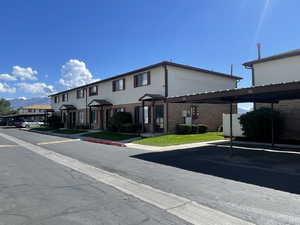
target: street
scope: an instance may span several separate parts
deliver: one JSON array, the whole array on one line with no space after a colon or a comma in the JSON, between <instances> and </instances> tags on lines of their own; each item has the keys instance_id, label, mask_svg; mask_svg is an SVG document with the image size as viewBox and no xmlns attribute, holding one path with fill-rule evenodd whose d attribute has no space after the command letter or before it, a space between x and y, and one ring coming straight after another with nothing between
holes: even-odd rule
<instances>
[{"instance_id":1,"label":"street","mask_svg":"<svg viewBox=\"0 0 300 225\"><path fill-rule=\"evenodd\" d=\"M151 152L144 150L133 149L97 144L23 131L16 129L0 129L0 224L6 225L33 224L122 224L191 224L179 213L166 210L159 204L155 205L145 198L141 200L143 196L129 194L117 187L113 187L101 177L97 180L83 172L79 172L70 165L64 166L30 150L31 146L41 146L40 153L44 149L65 157L77 160L85 165L89 165L102 171L107 171L107 174L117 175L129 181L148 186L163 193L169 193L178 198L188 199L202 206L213 210L211 215L222 215L238 219L246 223L250 222L254 224L300 224L300 176L256 168L257 169L211 162L201 159L201 153L194 151ZM13 141L14 138L20 140L19 144Z\"/></svg>"}]
</instances>

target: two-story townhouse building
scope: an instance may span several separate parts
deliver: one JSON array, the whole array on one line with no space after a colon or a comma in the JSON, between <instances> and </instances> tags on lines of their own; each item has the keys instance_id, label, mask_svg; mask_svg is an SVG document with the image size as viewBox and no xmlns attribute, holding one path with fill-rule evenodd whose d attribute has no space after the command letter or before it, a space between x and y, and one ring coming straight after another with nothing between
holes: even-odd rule
<instances>
[{"instance_id":1,"label":"two-story townhouse building","mask_svg":"<svg viewBox=\"0 0 300 225\"><path fill-rule=\"evenodd\" d=\"M144 132L174 132L177 123L200 123L207 124L210 130L217 130L222 123L222 114L229 111L228 105L191 104L167 103L166 99L171 96L177 96L189 94L217 90L230 89L235 88L240 77L175 63L165 61L148 66L92 83L61 92L51 95L51 104L55 112L60 115L66 127L85 126L97 129L106 129L108 121L115 111L125 111L131 113L135 123L140 125Z\"/></svg>"},{"instance_id":2,"label":"two-story townhouse building","mask_svg":"<svg viewBox=\"0 0 300 225\"><path fill-rule=\"evenodd\" d=\"M297 81L300 81L300 49L291 51L259 59L244 63L243 65L247 68L252 70L252 85L257 86L273 84L285 83ZM283 116L284 120L284 129L282 134L282 138L289 139L296 139L300 140L300 100L287 100L283 101L280 101L279 104L275 104L274 107L276 110L280 111ZM264 107L270 107L270 104L255 103L255 108Z\"/></svg>"}]
</instances>

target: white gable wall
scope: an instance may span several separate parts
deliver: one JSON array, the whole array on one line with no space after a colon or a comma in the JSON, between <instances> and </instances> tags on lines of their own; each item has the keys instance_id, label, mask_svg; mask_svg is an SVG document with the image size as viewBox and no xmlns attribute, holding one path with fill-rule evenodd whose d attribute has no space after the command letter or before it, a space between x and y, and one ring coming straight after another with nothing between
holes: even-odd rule
<instances>
[{"instance_id":1,"label":"white gable wall","mask_svg":"<svg viewBox=\"0 0 300 225\"><path fill-rule=\"evenodd\" d=\"M275 83L289 82L296 81L300 81L300 56L294 56L292 57L291 57L275 60L262 63L255 64L253 65L254 71L254 78L255 86L264 85Z\"/></svg>"},{"instance_id":2,"label":"white gable wall","mask_svg":"<svg viewBox=\"0 0 300 225\"><path fill-rule=\"evenodd\" d=\"M182 68L172 66L168 66L168 86L169 96L177 96L195 93L210 91L214 91L227 89L231 89L236 87L236 79L229 79L228 77L211 74L199 71L190 70Z\"/></svg>"}]
</instances>

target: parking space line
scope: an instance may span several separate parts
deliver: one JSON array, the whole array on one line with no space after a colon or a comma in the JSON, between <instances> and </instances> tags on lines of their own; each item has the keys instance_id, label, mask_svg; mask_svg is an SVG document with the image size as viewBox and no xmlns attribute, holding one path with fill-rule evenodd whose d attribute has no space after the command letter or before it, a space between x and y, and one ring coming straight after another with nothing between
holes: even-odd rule
<instances>
[{"instance_id":1,"label":"parking space line","mask_svg":"<svg viewBox=\"0 0 300 225\"><path fill-rule=\"evenodd\" d=\"M17 145L0 145L0 148L15 147L19 146Z\"/></svg>"},{"instance_id":2,"label":"parking space line","mask_svg":"<svg viewBox=\"0 0 300 225\"><path fill-rule=\"evenodd\" d=\"M42 142L35 144L38 145L42 145L57 144L62 143L73 142L80 141L80 139L69 139L65 140L54 141L46 142Z\"/></svg>"}]
</instances>

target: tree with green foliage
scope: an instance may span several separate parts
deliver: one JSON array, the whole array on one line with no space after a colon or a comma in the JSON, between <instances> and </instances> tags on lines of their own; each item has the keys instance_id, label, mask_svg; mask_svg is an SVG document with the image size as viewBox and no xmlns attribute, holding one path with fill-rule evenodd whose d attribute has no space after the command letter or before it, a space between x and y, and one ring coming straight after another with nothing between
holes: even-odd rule
<instances>
[{"instance_id":1,"label":"tree with green foliage","mask_svg":"<svg viewBox=\"0 0 300 225\"><path fill-rule=\"evenodd\" d=\"M3 98L1 98L0 101L0 114L7 114L11 112L12 110L11 105L9 101Z\"/></svg>"}]
</instances>

